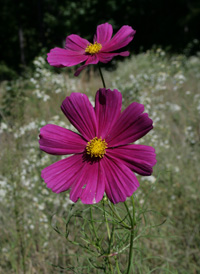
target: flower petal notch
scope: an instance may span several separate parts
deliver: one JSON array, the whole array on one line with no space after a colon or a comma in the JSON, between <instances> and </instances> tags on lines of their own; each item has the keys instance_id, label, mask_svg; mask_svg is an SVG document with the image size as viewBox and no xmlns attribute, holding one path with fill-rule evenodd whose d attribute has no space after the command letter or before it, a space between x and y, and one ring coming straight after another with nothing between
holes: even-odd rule
<instances>
[{"instance_id":1,"label":"flower petal notch","mask_svg":"<svg viewBox=\"0 0 200 274\"><path fill-rule=\"evenodd\" d=\"M79 67L75 72L75 76L78 76L83 69L87 66L91 64L97 64L98 62L107 63L112 60L116 56L122 56L124 57L129 55L129 51L119 52L112 52L122 48L128 45L133 39L136 32L132 27L126 25L120 28L120 29L112 38L113 30L112 25L105 23L97 26L96 34L94 36L93 43L90 43L88 40L84 39L77 35L73 34L69 35L66 39L65 49L59 48L57 47L51 50L47 55L47 59L48 63L52 66L59 67L70 67L81 63L85 61L85 64Z\"/></svg>"},{"instance_id":2,"label":"flower petal notch","mask_svg":"<svg viewBox=\"0 0 200 274\"><path fill-rule=\"evenodd\" d=\"M59 161L45 168L42 172L42 177L47 185L53 192L58 193L71 189L70 194L70 199L75 203L79 199L86 204L98 203L103 198L104 192L112 203L116 203L123 202L135 192L139 186L137 178L133 172L146 176L151 175L153 171L152 167L156 164L156 158L155 149L150 146L131 144L146 134L153 128L152 121L144 111L144 106L135 102L131 104L121 113L122 99L121 93L117 90L113 90L103 88L97 91L95 101L95 108L93 108L87 96L80 93L73 93L63 101L61 108L64 114L79 132L79 134L55 125L47 125L40 129L40 149L50 154L59 155L63 155L74 154L64 159Z\"/></svg>"}]
</instances>

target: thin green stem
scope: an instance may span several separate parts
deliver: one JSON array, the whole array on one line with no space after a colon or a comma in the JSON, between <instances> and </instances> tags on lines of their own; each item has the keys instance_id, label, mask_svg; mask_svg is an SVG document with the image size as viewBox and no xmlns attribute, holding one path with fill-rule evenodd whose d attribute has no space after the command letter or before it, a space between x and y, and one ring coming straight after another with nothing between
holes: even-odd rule
<instances>
[{"instance_id":1,"label":"thin green stem","mask_svg":"<svg viewBox=\"0 0 200 274\"><path fill-rule=\"evenodd\" d=\"M92 206L90 206L90 215L92 227L93 230L96 238L97 243L99 243L99 237L98 237L94 223L92 211Z\"/></svg>"},{"instance_id":2,"label":"thin green stem","mask_svg":"<svg viewBox=\"0 0 200 274\"><path fill-rule=\"evenodd\" d=\"M131 215L131 214L126 201L125 200L124 204L126 208L128 214L131 224L131 230L132 228L132 220L133 222Z\"/></svg>"},{"instance_id":3,"label":"thin green stem","mask_svg":"<svg viewBox=\"0 0 200 274\"><path fill-rule=\"evenodd\" d=\"M109 203L109 206L112 212L119 221L120 224L123 224L124 227L128 229L130 229L130 226L129 226L124 222L116 211L115 208L116 207L112 204L110 205Z\"/></svg>"},{"instance_id":4,"label":"thin green stem","mask_svg":"<svg viewBox=\"0 0 200 274\"><path fill-rule=\"evenodd\" d=\"M121 274L121 273L118 262L117 257L115 257L116 265L117 270L117 274Z\"/></svg>"},{"instance_id":5,"label":"thin green stem","mask_svg":"<svg viewBox=\"0 0 200 274\"><path fill-rule=\"evenodd\" d=\"M104 200L102 200L104 213L104 217L106 225L108 236L109 241L110 239L110 228L109 227L107 218L105 208Z\"/></svg>"},{"instance_id":6,"label":"thin green stem","mask_svg":"<svg viewBox=\"0 0 200 274\"><path fill-rule=\"evenodd\" d=\"M126 202L124 202L124 204L126 208L130 219L131 225L130 235L130 239L129 256L127 272L126 274L130 274L131 272L131 268L133 260L133 243L135 234L134 231L134 227L136 223L135 218L135 208L133 196L132 197L131 196L133 209L132 213L132 217L130 211Z\"/></svg>"},{"instance_id":7,"label":"thin green stem","mask_svg":"<svg viewBox=\"0 0 200 274\"><path fill-rule=\"evenodd\" d=\"M111 235L109 243L109 247L108 254L110 254L111 250L111 245L114 238L114 233L115 227L114 223L112 226Z\"/></svg>"},{"instance_id":8,"label":"thin green stem","mask_svg":"<svg viewBox=\"0 0 200 274\"><path fill-rule=\"evenodd\" d=\"M134 227L131 231L130 243L129 254L129 260L128 265L127 274L130 274L131 272L131 267L133 259L133 247L134 233Z\"/></svg>"},{"instance_id":9,"label":"thin green stem","mask_svg":"<svg viewBox=\"0 0 200 274\"><path fill-rule=\"evenodd\" d=\"M104 88L106 88L106 87L103 75L99 64L98 65L99 71L103 85Z\"/></svg>"},{"instance_id":10,"label":"thin green stem","mask_svg":"<svg viewBox=\"0 0 200 274\"><path fill-rule=\"evenodd\" d=\"M108 256L109 256L111 252L111 245L113 240L114 234L114 228L115 230L114 224L113 224L111 232L111 237L110 235L109 243ZM110 262L110 258L108 257L108 260L110 268L111 273L114 273L112 263Z\"/></svg>"},{"instance_id":11,"label":"thin green stem","mask_svg":"<svg viewBox=\"0 0 200 274\"><path fill-rule=\"evenodd\" d=\"M114 222L112 226L111 237L109 247L109 254L110 252L111 247L112 241L114 246L115 239L115 235L114 233L115 229L115 225ZM116 264L117 274L121 274L118 262L118 256L114 256L115 262ZM113 211L112 206L114 207L113 203L111 207L109 202L108 204L110 209L111 209L112 215L112 220L115 214L116 214L115 209L115 207ZM120 220L121 220L121 219L119 216Z\"/></svg>"},{"instance_id":12,"label":"thin green stem","mask_svg":"<svg viewBox=\"0 0 200 274\"><path fill-rule=\"evenodd\" d=\"M111 239L111 235L109 226L106 214L104 200L102 200L104 215L104 217L106 225L107 231L109 242L109 250L110 252ZM109 257L108 255L107 260L110 270L110 272L108 273L114 274L113 267ZM108 254L109 256L109 253Z\"/></svg>"},{"instance_id":13,"label":"thin green stem","mask_svg":"<svg viewBox=\"0 0 200 274\"><path fill-rule=\"evenodd\" d=\"M132 204L133 210L132 208L133 219L134 225L136 225L135 212L135 204L134 199L132 194L131 198L132 202Z\"/></svg>"},{"instance_id":14,"label":"thin green stem","mask_svg":"<svg viewBox=\"0 0 200 274\"><path fill-rule=\"evenodd\" d=\"M110 262L110 258L108 256L108 261L110 269L110 273L113 274L114 274L112 263Z\"/></svg>"}]
</instances>

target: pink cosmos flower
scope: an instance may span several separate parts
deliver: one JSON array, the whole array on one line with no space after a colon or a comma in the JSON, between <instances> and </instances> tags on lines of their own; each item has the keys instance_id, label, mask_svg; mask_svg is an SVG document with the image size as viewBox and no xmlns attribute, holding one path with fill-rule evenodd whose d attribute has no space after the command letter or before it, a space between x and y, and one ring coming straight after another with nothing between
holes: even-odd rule
<instances>
[{"instance_id":1,"label":"pink cosmos flower","mask_svg":"<svg viewBox=\"0 0 200 274\"><path fill-rule=\"evenodd\" d=\"M147 176L152 174L152 167L156 164L155 151L153 147L136 144L131 144L146 134L153 128L152 121L144 111L144 105L134 102L121 113L122 101L121 93L117 90L111 90L102 88L97 91L95 101L95 109L85 94L79 93L73 93L63 101L61 108L63 112L80 134L74 132L56 125L48 124L41 129L40 136L40 149L50 154L61 155L74 154L51 165L42 170L42 177L47 185L53 192L58 193L71 189L70 194L70 198L74 203L80 198L83 203L88 204L98 203L103 197L105 192L111 202L116 203L125 201L138 188L139 184L134 172L142 175Z\"/></svg>"},{"instance_id":2,"label":"pink cosmos flower","mask_svg":"<svg viewBox=\"0 0 200 274\"><path fill-rule=\"evenodd\" d=\"M66 39L66 44L65 49L59 48L57 47L53 49L47 54L48 56L47 60L51 66L60 67L68 67L76 65L85 61L85 64L78 68L75 73L75 76L78 76L85 67L90 64L97 64L100 60L100 62L105 63L109 62L113 57L118 55L123 56L128 56L129 52L128 51L113 53L113 52L125 46L131 42L136 32L132 27L128 26L123 26L112 38L113 30L112 25L105 23L97 26L97 30L93 40L93 44L77 35L73 34L68 36Z\"/></svg>"}]
</instances>

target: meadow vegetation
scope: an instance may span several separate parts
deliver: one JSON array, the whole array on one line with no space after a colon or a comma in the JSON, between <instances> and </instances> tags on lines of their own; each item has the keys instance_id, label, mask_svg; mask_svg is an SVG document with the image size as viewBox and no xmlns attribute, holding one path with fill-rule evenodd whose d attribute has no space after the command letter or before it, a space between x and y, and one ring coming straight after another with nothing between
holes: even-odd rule
<instances>
[{"instance_id":1,"label":"meadow vegetation","mask_svg":"<svg viewBox=\"0 0 200 274\"><path fill-rule=\"evenodd\" d=\"M89 205L82 205L80 201L75 205L70 202L68 192L57 195L47 188L40 175L42 169L61 158L60 156L51 156L39 150L38 139L39 129L48 123L52 123L74 130L59 108L64 98L72 92L85 92L93 103L95 93L102 85L98 73L91 67L77 78L73 76L72 72L69 68L57 71L49 67L44 58L39 57L34 60L35 69L17 80L2 82L0 86L0 98L1 102L0 117L0 204L1 208L0 227L0 254L1 258L0 267L0 273L105 273L101 268L105 263L105 256L98 256L98 251L94 248L82 249L72 243L77 239L83 244L87 244L87 237L91 237L89 218ZM161 48L134 56L120 63L116 63L116 71L103 71L107 87L121 91L123 98L123 108L135 101L144 104L145 110L154 121L154 129L137 143L148 145L155 147L157 155L157 161L152 177L139 177L140 187L134 195L136 203L137 236L134 241L134 273L179 273L184 274L200 272L200 237L199 233L200 225L199 207L200 177L200 67L200 55L188 57L181 55L168 56ZM112 252L118 254L120 270L124 272L127 261L126 249L122 247L126 239L125 235L121 235L119 230ZM98 233L105 242L105 251L107 235L101 211L95 204L92 208L95 220L99 223ZM66 224L69 220L69 240L65 240L66 232ZM117 204L117 210L123 215L123 205ZM115 265L115 256L110 260Z\"/></svg>"}]
</instances>

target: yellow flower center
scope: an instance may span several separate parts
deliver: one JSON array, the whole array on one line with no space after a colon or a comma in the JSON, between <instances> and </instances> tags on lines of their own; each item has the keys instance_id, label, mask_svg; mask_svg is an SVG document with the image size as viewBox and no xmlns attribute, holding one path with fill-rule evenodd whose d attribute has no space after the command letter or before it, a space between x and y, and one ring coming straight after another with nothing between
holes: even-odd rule
<instances>
[{"instance_id":1,"label":"yellow flower center","mask_svg":"<svg viewBox=\"0 0 200 274\"><path fill-rule=\"evenodd\" d=\"M100 43L95 42L94 44L91 43L86 47L85 52L91 54L95 54L99 52L101 50L102 46Z\"/></svg>"},{"instance_id":2,"label":"yellow flower center","mask_svg":"<svg viewBox=\"0 0 200 274\"><path fill-rule=\"evenodd\" d=\"M104 154L106 153L107 143L105 142L105 138L103 141L102 138L98 138L96 137L94 138L88 142L87 146L86 147L87 154L88 154L92 157L96 157L103 158Z\"/></svg>"}]
</instances>

